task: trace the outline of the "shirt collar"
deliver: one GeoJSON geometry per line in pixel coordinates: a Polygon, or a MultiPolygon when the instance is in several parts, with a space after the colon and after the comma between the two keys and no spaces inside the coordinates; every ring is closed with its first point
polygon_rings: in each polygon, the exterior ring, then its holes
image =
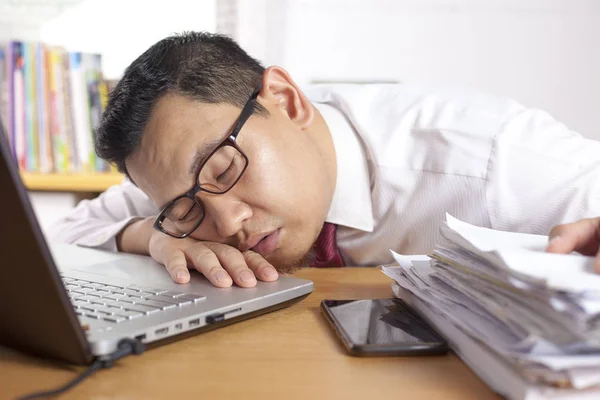
{"type": "Polygon", "coordinates": [[[337,167],[337,174],[336,185],[331,205],[325,222],[327,222],[369,232],[373,232],[373,217],[370,180],[366,154],[357,134],[341,111],[326,103],[313,103],[323,117],[331,133],[336,153],[337,167]]]}

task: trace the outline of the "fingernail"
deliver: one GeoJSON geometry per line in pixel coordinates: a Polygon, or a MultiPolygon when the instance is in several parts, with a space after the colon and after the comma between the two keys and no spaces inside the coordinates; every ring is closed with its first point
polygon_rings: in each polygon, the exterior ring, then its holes
{"type": "Polygon", "coordinates": [[[254,278],[253,274],[249,271],[245,270],[246,271],[242,271],[240,275],[240,280],[243,282],[250,282],[254,280],[254,278]]]}
{"type": "Polygon", "coordinates": [[[559,236],[555,236],[551,238],[549,242],[549,244],[557,241],[560,240],[561,237],[559,236]]]}
{"type": "Polygon", "coordinates": [[[219,271],[216,276],[217,280],[223,282],[228,280],[228,274],[224,271],[219,271]]]}
{"type": "Polygon", "coordinates": [[[275,278],[279,275],[278,274],[274,267],[269,266],[269,267],[264,268],[264,274],[269,278],[275,278]]]}
{"type": "Polygon", "coordinates": [[[182,270],[179,270],[176,274],[177,281],[178,280],[185,280],[186,278],[186,272],[182,270]]]}
{"type": "Polygon", "coordinates": [[[555,236],[551,238],[550,238],[546,247],[546,249],[549,249],[552,245],[560,240],[560,236],[555,236]]]}

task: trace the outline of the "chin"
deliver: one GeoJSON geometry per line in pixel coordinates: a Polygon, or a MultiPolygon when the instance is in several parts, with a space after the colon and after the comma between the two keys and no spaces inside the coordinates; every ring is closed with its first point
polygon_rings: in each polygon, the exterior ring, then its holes
{"type": "Polygon", "coordinates": [[[275,257],[267,259],[275,268],[278,272],[285,274],[290,274],[307,267],[310,267],[315,258],[315,255],[311,248],[310,250],[299,255],[295,256],[291,255],[287,257],[275,257]]]}

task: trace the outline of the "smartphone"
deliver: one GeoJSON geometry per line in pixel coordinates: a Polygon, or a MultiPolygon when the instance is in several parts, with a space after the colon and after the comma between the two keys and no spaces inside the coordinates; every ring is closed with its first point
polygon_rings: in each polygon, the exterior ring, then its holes
{"type": "Polygon", "coordinates": [[[447,342],[422,318],[407,304],[403,300],[395,298],[386,299],[352,300],[325,300],[321,302],[321,310],[333,328],[336,334],[350,354],[356,356],[404,356],[427,355],[439,355],[448,353],[449,349],[447,342]]]}

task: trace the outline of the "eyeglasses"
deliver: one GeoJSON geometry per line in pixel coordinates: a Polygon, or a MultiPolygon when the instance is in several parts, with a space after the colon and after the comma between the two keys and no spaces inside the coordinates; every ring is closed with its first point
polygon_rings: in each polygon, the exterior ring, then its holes
{"type": "Polygon", "coordinates": [[[198,228],[204,219],[205,215],[205,208],[195,194],[201,191],[213,194],[223,194],[229,191],[241,178],[248,165],[248,158],[236,142],[237,137],[246,122],[253,112],[261,86],[260,84],[254,91],[244,106],[229,136],[214,149],[199,168],[196,177],[194,186],[187,192],[177,197],[165,206],[154,223],[154,228],[170,236],[177,238],[185,238],[198,228]]]}

